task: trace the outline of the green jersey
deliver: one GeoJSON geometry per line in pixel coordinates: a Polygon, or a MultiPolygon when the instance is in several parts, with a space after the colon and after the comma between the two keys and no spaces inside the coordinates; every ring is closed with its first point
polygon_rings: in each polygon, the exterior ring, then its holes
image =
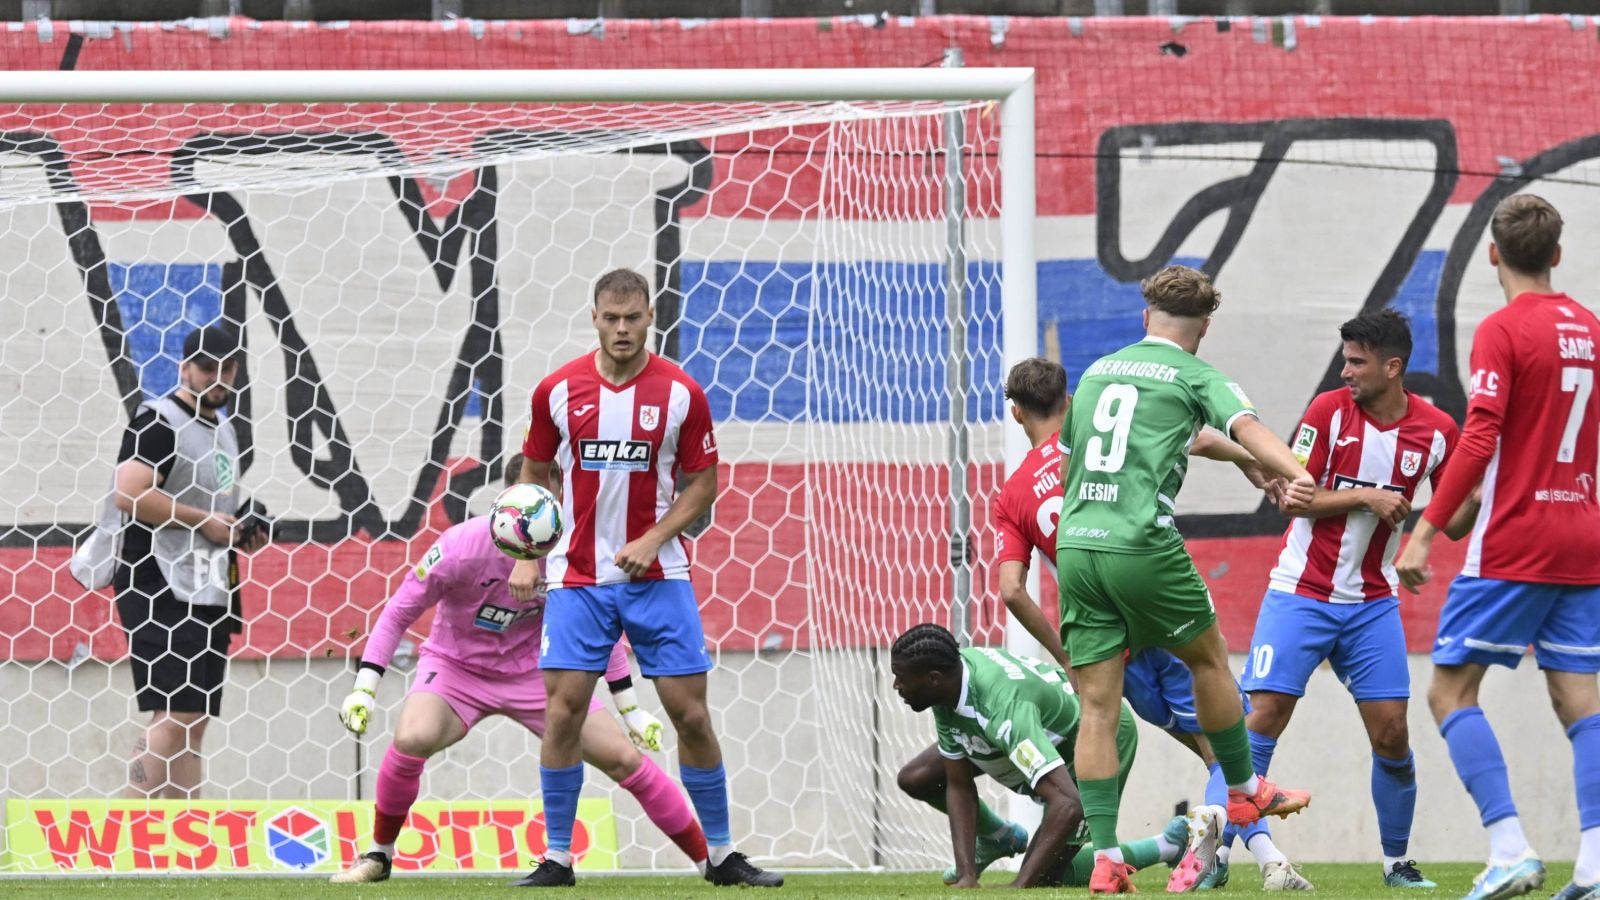
{"type": "Polygon", "coordinates": [[[960,697],[954,707],[933,706],[940,755],[952,759],[970,759],[979,769],[1015,792],[1028,793],[1047,772],[1064,765],[1063,750],[1070,758],[1080,716],[1079,703],[1062,669],[1054,665],[1016,656],[1002,649],[973,647],[961,650],[962,684],[960,697]]]}
{"type": "Polygon", "coordinates": [[[1096,361],[1084,371],[1061,431],[1061,449],[1068,457],[1064,504],[1058,526],[1058,547],[1129,553],[1164,549],[1183,541],[1174,524],[1175,502],[1187,471],[1189,448],[1202,424],[1209,424],[1228,435],[1238,417],[1256,412],[1241,388],[1216,369],[1166,339],[1148,337],[1096,361]]]}

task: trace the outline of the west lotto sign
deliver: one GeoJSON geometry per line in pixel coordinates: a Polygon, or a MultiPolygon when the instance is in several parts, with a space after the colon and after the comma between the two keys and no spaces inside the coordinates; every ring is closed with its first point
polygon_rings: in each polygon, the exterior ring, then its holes
{"type": "MultiPolygon", "coordinates": [[[[10,842],[0,861],[0,872],[31,874],[75,871],[240,873],[245,872],[333,872],[345,868],[366,850],[371,831],[371,803],[326,801],[9,800],[5,808],[10,842]]],[[[397,843],[396,870],[519,872],[546,849],[542,804],[523,801],[417,802],[397,843]]],[[[610,800],[582,799],[571,845],[580,871],[607,871],[617,867],[617,839],[610,800]]]]}

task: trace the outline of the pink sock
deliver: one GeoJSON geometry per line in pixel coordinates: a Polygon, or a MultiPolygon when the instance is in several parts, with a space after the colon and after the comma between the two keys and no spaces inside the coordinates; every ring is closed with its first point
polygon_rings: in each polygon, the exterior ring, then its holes
{"type": "Polygon", "coordinates": [[[419,792],[421,777],[427,758],[411,756],[398,751],[391,745],[380,765],[376,786],[374,825],[374,841],[378,844],[393,845],[419,792]]]}
{"type": "Polygon", "coordinates": [[[618,784],[634,796],[653,823],[675,843],[694,863],[703,863],[708,856],[705,836],[677,785],[648,757],[642,757],[641,765],[636,771],[618,784]]]}

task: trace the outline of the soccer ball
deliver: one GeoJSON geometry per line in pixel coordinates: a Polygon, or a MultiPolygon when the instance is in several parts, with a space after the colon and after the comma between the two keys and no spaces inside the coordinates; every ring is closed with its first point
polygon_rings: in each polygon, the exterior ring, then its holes
{"type": "Polygon", "coordinates": [[[494,500],[490,516],[490,528],[495,546],[507,555],[520,560],[532,560],[544,557],[557,545],[565,529],[560,503],[548,489],[528,482],[507,487],[494,500]]]}

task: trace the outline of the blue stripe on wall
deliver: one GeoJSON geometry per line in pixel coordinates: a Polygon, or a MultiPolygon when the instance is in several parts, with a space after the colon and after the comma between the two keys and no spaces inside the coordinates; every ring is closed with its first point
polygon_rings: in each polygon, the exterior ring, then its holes
{"type": "Polygon", "coordinates": [[[221,320],[222,278],[221,265],[204,263],[111,263],[107,264],[111,289],[123,320],[129,350],[139,374],[140,387],[148,398],[163,396],[176,388],[183,341],[193,329],[221,320]]]}
{"type": "MultiPolygon", "coordinates": [[[[716,420],[854,422],[858,421],[933,422],[947,419],[946,348],[948,340],[942,267],[935,264],[874,263],[813,267],[808,263],[684,261],[681,279],[686,298],[680,333],[683,365],[705,387],[716,420]],[[893,304],[872,301],[894,296],[893,304]]],[[[1093,360],[1140,338],[1143,301],[1137,284],[1113,281],[1094,259],[1043,260],[1037,268],[1041,354],[1046,331],[1053,329],[1072,385],[1093,360]]],[[[980,262],[969,265],[968,334],[972,380],[967,413],[973,421],[997,421],[1003,411],[998,263],[980,262]]],[[[1444,251],[1425,251],[1400,288],[1392,305],[1412,318],[1415,346],[1410,369],[1436,373],[1438,354],[1434,302],[1444,251]]],[[[1177,259],[1179,263],[1199,266],[1201,259],[1177,259]]]]}

